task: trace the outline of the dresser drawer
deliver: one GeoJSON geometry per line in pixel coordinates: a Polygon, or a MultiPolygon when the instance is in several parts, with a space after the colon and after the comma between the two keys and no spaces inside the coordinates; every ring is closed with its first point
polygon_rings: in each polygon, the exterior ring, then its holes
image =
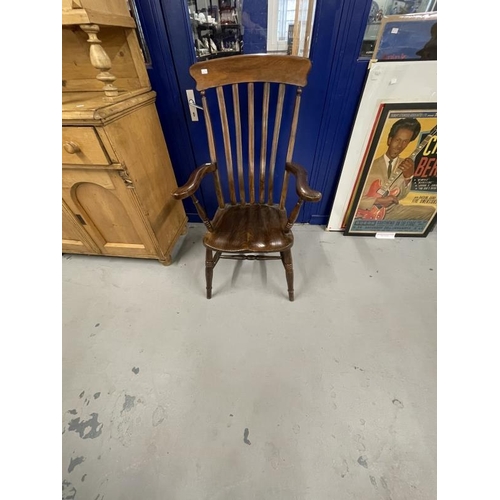
{"type": "Polygon", "coordinates": [[[111,164],[109,158],[98,136],[94,127],[62,127],[62,163],[80,165],[86,164],[103,165],[111,164]]]}

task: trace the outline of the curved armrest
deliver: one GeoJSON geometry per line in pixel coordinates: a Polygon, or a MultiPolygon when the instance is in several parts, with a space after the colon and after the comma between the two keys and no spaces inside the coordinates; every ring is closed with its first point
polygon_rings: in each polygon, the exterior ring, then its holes
{"type": "Polygon", "coordinates": [[[216,163],[206,163],[193,171],[188,180],[183,186],[179,187],[174,191],[173,190],[172,195],[176,200],[181,200],[193,195],[199,187],[202,180],[208,173],[214,172],[217,168],[216,163]]]}
{"type": "Polygon", "coordinates": [[[297,194],[302,200],[312,202],[316,202],[320,201],[322,197],[322,193],[318,191],[311,189],[307,182],[307,172],[304,167],[298,164],[291,162],[287,162],[285,167],[287,171],[293,174],[296,178],[296,190],[297,194]]]}

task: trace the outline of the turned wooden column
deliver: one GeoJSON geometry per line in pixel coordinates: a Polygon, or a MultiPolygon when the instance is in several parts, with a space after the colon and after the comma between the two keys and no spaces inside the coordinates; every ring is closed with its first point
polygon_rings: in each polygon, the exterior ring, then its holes
{"type": "Polygon", "coordinates": [[[108,71],[111,69],[111,60],[101,45],[101,40],[96,36],[100,29],[98,25],[94,24],[90,24],[86,25],[80,25],[80,28],[89,35],[88,41],[90,45],[90,59],[92,66],[101,71],[96,77],[96,79],[104,83],[103,89],[105,94],[104,100],[112,100],[112,98],[118,96],[118,89],[112,84],[116,79],[116,77],[108,71]]]}

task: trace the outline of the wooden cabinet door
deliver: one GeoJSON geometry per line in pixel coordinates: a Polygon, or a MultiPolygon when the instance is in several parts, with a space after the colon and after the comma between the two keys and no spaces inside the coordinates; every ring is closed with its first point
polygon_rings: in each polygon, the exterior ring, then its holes
{"type": "Polygon", "coordinates": [[[62,200],[62,249],[63,253],[82,253],[84,254],[101,253],[99,249],[82,227],[82,222],[72,213],[67,204],[62,200]]]}
{"type": "Polygon", "coordinates": [[[63,199],[98,247],[101,253],[105,255],[137,257],[157,257],[147,220],[140,208],[140,204],[132,183],[123,172],[115,170],[64,168],[62,176],[63,192],[63,199]]]}

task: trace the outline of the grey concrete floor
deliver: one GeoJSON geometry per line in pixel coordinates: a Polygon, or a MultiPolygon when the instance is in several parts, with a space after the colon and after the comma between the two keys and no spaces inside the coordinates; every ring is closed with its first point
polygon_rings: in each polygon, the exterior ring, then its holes
{"type": "Polygon", "coordinates": [[[178,242],[171,267],[149,260],[62,255],[63,297],[62,479],[64,500],[138,500],[357,499],[428,500],[436,498],[436,265],[437,229],[425,238],[387,240],[343,236],[318,226],[294,227],[295,303],[288,302],[284,269],[279,261],[255,262],[220,261],[214,271],[213,299],[205,299],[203,225],[190,223],[188,234],[178,242]]]}

